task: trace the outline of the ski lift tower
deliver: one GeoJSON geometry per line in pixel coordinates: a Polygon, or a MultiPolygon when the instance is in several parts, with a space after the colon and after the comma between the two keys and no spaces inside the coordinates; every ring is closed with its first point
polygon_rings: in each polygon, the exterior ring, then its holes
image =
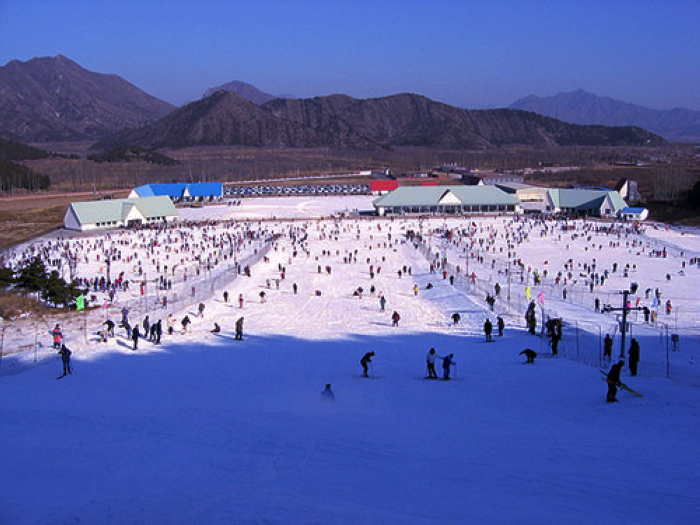
{"type": "Polygon", "coordinates": [[[625,358],[625,350],[627,327],[627,316],[629,311],[636,311],[643,310],[643,307],[632,307],[628,306],[628,298],[630,294],[634,295],[637,291],[638,287],[637,283],[632,283],[629,290],[625,290],[621,292],[623,299],[623,303],[621,308],[614,308],[609,305],[605,305],[603,308],[603,312],[622,311],[621,330],[621,337],[620,358],[625,358]]]}

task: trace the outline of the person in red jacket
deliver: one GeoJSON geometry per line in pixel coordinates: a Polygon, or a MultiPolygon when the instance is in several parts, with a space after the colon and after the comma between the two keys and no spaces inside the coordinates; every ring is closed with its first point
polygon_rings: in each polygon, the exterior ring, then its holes
{"type": "Polygon", "coordinates": [[[56,324],[55,327],[52,332],[53,340],[53,345],[56,350],[57,350],[61,349],[63,338],[62,329],[61,331],[60,324],[56,324]]]}

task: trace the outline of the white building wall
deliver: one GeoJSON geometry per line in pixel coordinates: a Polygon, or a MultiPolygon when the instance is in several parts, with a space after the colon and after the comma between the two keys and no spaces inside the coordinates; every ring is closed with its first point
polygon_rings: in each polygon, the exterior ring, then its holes
{"type": "Polygon", "coordinates": [[[78,219],[71,205],[69,207],[64,218],[64,228],[74,230],[82,231],[83,228],[78,219]]]}

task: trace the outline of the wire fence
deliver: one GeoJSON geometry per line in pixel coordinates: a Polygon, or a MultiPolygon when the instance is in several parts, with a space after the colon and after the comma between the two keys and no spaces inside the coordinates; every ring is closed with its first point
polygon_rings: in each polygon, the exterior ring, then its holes
{"type": "MultiPolygon", "coordinates": [[[[552,286],[547,284],[536,286],[532,285],[529,297],[522,290],[526,281],[520,282],[520,275],[509,275],[518,285],[516,290],[506,272],[506,281],[501,286],[500,293],[496,294],[493,274],[488,274],[486,278],[474,278],[471,269],[495,268],[494,264],[475,255],[461,266],[445,260],[443,249],[432,246],[419,236],[412,240],[414,247],[434,269],[437,279],[449,279],[454,287],[466,294],[476,303],[485,309],[503,317],[509,324],[525,327],[525,313],[530,303],[535,302],[538,322],[536,333],[539,337],[539,341],[532,349],[542,356],[553,356],[550,339],[547,335],[546,322],[551,319],[562,319],[562,337],[559,342],[557,355],[598,368],[607,368],[621,357],[625,359],[627,348],[621,348],[621,315],[600,313],[600,322],[571,319],[563,319],[555,301],[549,301],[546,306],[536,301],[540,292],[551,291],[552,286]],[[604,337],[609,333],[615,343],[610,357],[604,355],[604,337]],[[488,296],[493,297],[493,306],[487,300],[488,296]]],[[[645,321],[643,314],[635,310],[627,316],[626,347],[634,337],[641,345],[641,357],[638,373],[645,376],[670,378],[694,385],[700,385],[700,352],[693,346],[683,346],[682,336],[678,334],[678,313],[656,319],[653,324],[645,321]]],[[[588,310],[587,317],[595,307],[594,299],[581,290],[567,295],[566,302],[588,310]]],[[[619,305],[622,297],[618,292],[605,292],[606,304],[619,305]]]]}
{"type": "Polygon", "coordinates": [[[119,327],[123,309],[128,310],[128,316],[134,325],[140,325],[147,314],[153,323],[159,320],[165,321],[169,314],[195,315],[197,305],[212,298],[214,294],[232,284],[245,273],[245,268],[253,265],[265,257],[273,244],[272,238],[257,240],[251,240],[244,246],[240,246],[235,257],[228,262],[209,269],[203,263],[190,278],[181,278],[168,287],[163,285],[160,277],[144,279],[137,298],[118,293],[112,302],[105,302],[100,306],[89,307],[82,311],[53,314],[49,317],[40,315],[25,319],[14,320],[11,324],[4,324],[0,332],[0,376],[14,374],[35,366],[57,361],[57,350],[52,344],[53,331],[56,324],[60,325],[66,346],[75,354],[88,353],[103,343],[103,336],[108,336],[104,322],[109,319],[115,323],[115,334],[124,329],[119,327]]]}

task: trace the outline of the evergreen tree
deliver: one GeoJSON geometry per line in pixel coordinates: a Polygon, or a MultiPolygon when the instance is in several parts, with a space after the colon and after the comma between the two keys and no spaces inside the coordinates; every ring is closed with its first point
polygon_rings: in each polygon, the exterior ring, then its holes
{"type": "Polygon", "coordinates": [[[15,272],[11,268],[5,267],[0,267],[0,289],[4,289],[15,283],[15,272]]]}
{"type": "Polygon", "coordinates": [[[45,286],[48,279],[45,263],[38,257],[34,257],[22,268],[19,271],[16,278],[17,283],[17,287],[25,289],[31,292],[40,292],[45,286]]]}

